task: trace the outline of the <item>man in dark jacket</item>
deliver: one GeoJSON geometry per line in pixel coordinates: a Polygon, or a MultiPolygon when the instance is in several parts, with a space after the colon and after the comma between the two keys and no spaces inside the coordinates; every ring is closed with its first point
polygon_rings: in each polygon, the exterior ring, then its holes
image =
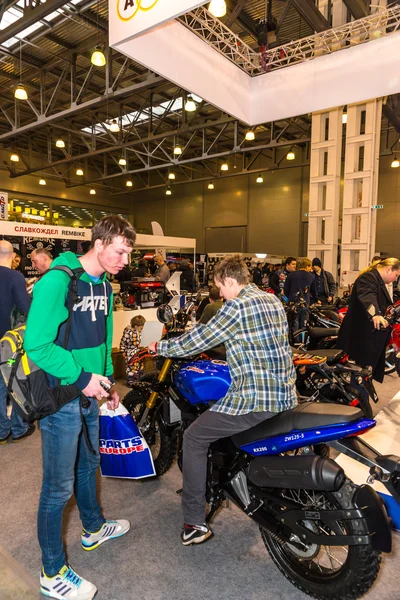
{"type": "MultiPolygon", "coordinates": [[[[310,258],[303,258],[298,260],[298,266],[299,270],[289,273],[285,281],[284,288],[284,293],[288,298],[290,302],[296,302],[299,297],[305,300],[306,304],[309,305],[316,302],[317,300],[315,281],[312,271],[312,264],[310,258]]],[[[303,307],[298,310],[295,320],[292,325],[293,330],[304,327],[308,317],[308,307],[303,307]]]]}
{"type": "Polygon", "coordinates": [[[396,280],[400,273],[400,260],[393,258],[389,258],[372,265],[356,279],[353,287],[348,310],[340,329],[337,343],[337,347],[347,352],[354,361],[362,367],[371,366],[373,370],[373,378],[379,382],[383,382],[385,363],[385,354],[386,346],[390,337],[390,329],[385,318],[385,311],[392,302],[389,294],[386,285],[396,280]]]}
{"type": "Polygon", "coordinates": [[[260,287],[262,284],[262,272],[261,268],[262,266],[262,262],[257,262],[257,264],[252,273],[253,281],[254,284],[260,287]]]}
{"type": "Polygon", "coordinates": [[[269,285],[274,291],[276,295],[284,293],[284,287],[286,279],[289,273],[296,271],[296,266],[297,262],[295,257],[290,256],[286,258],[284,268],[272,272],[269,278],[269,285]]]}
{"type": "Polygon", "coordinates": [[[335,294],[336,290],[336,285],[333,277],[331,273],[323,269],[321,261],[319,258],[315,257],[312,261],[312,266],[314,273],[316,287],[317,297],[319,301],[323,304],[331,303],[335,294]]]}

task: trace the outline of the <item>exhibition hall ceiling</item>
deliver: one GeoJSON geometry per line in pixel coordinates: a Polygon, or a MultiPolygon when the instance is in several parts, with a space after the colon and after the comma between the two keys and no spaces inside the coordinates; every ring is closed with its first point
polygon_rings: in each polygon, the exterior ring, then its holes
{"type": "MultiPolygon", "coordinates": [[[[258,123],[254,130],[255,140],[245,140],[249,129],[245,122],[232,116],[235,112],[216,107],[198,93],[193,96],[196,111],[186,112],[187,93],[195,91],[163,77],[155,66],[151,69],[108,46],[109,20],[107,0],[46,0],[3,0],[0,9],[0,81],[2,92],[0,108],[0,145],[5,151],[2,167],[14,179],[28,174],[63,181],[67,187],[80,186],[89,194],[89,189],[106,188],[115,195],[152,187],[220,177],[222,164],[227,163],[229,168],[222,176],[288,166],[287,157],[289,152],[295,153],[294,165],[308,163],[308,146],[310,138],[310,116],[306,114],[258,123]],[[106,66],[94,66],[90,58],[97,45],[106,57],[106,66]],[[28,100],[15,100],[14,93],[19,83],[26,89],[28,100]],[[19,162],[10,161],[11,150],[19,155],[19,162]],[[84,175],[76,175],[79,168],[84,175]]],[[[319,11],[312,0],[228,0],[226,15],[220,20],[244,46],[260,57],[260,42],[265,41],[268,51],[328,30],[334,15],[319,11]]],[[[344,4],[347,21],[369,14],[366,3],[347,0],[344,4]]],[[[400,123],[397,98],[389,97],[386,115],[394,123],[400,123]]],[[[164,49],[162,44],[153,48],[154,56],[162,58],[164,49]]]]}

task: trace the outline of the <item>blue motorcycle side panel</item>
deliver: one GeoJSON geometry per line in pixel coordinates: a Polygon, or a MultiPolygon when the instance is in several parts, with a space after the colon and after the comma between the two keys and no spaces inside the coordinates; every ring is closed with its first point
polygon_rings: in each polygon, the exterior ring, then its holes
{"type": "Polygon", "coordinates": [[[231,380],[227,363],[223,361],[213,360],[198,360],[186,364],[180,368],[174,379],[174,383],[176,387],[189,403],[194,405],[218,400],[225,396],[231,383],[231,380]]]}
{"type": "Polygon", "coordinates": [[[371,419],[361,419],[355,422],[326,426],[315,429],[294,430],[281,435],[266,438],[241,446],[240,449],[245,452],[254,456],[276,455],[306,446],[331,441],[353,435],[357,435],[366,430],[370,429],[376,425],[375,421],[371,419]]]}

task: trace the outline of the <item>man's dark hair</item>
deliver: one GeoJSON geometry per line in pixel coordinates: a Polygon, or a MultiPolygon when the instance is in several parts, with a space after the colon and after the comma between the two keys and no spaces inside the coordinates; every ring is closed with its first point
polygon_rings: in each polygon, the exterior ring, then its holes
{"type": "Polygon", "coordinates": [[[209,298],[214,301],[218,301],[221,297],[219,288],[216,286],[214,285],[210,287],[209,292],[209,298]]]}
{"type": "Polygon", "coordinates": [[[53,258],[52,253],[51,255],[50,251],[45,248],[38,248],[33,251],[37,255],[43,254],[45,255],[50,259],[52,260],[53,258]]]}
{"type": "Polygon", "coordinates": [[[234,278],[241,285],[245,285],[249,283],[249,272],[247,267],[240,255],[232,255],[225,258],[217,263],[214,269],[214,280],[224,283],[226,278],[234,278]]]}
{"type": "Polygon", "coordinates": [[[286,258],[285,262],[285,266],[292,263],[292,262],[297,260],[295,259],[297,258],[290,256],[286,258]]]}
{"type": "Polygon", "coordinates": [[[92,234],[91,247],[93,247],[96,240],[99,239],[103,244],[107,245],[111,244],[116,237],[121,237],[125,239],[127,245],[133,247],[136,239],[136,232],[131,224],[125,219],[117,215],[110,215],[102,218],[96,223],[92,230],[92,234]]]}

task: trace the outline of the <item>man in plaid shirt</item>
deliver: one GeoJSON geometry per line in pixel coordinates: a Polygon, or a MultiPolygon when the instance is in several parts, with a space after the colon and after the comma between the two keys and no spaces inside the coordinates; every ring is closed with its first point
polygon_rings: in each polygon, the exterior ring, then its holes
{"type": "Polygon", "coordinates": [[[163,356],[174,357],[190,356],[221,344],[225,344],[231,379],[231,384],[226,396],[205,412],[185,431],[183,442],[183,490],[182,501],[184,524],[181,540],[184,545],[203,542],[213,534],[205,521],[206,504],[205,499],[207,454],[209,445],[217,439],[230,436],[250,428],[280,412],[293,408],[297,403],[295,388],[295,374],[288,339],[288,330],[286,317],[282,304],[274,295],[265,293],[249,282],[248,269],[239,256],[225,258],[217,264],[214,270],[215,283],[226,302],[214,317],[205,325],[199,325],[177,339],[165,340],[150,345],[149,349],[163,356]]]}

